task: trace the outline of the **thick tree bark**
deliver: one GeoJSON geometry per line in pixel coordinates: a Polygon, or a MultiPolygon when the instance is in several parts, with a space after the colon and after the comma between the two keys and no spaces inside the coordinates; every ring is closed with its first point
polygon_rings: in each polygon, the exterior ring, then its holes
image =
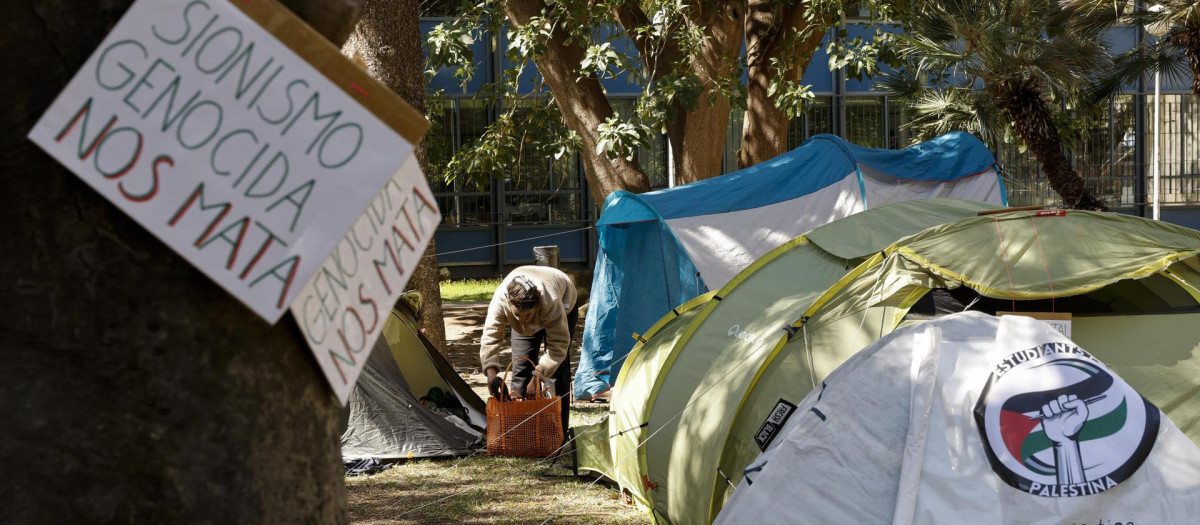
{"type": "MultiPolygon", "coordinates": [[[[676,181],[681,184],[713,177],[721,173],[731,107],[728,98],[718,95],[710,105],[709,100],[718,79],[731,75],[742,41],[742,23],[744,12],[740,3],[701,3],[694,7],[688,17],[704,29],[705,37],[698,59],[690,61],[690,73],[698,79],[703,89],[699,96],[699,104],[691,111],[686,111],[681,103],[674,106],[678,117],[667,123],[667,136],[672,149],[672,161],[676,170],[676,181]]],[[[657,80],[672,70],[678,62],[686,59],[676,43],[669,40],[664,42],[645,36],[636,36],[634,29],[645,26],[650,21],[635,1],[627,0],[613,11],[626,33],[631,35],[647,68],[653,72],[652,79],[657,80]]]]}
{"type": "MultiPolygon", "coordinates": [[[[614,114],[597,77],[591,74],[577,80],[576,71],[587,50],[577,42],[568,43],[568,32],[557,25],[546,44],[547,52],[535,59],[535,64],[552,91],[567,126],[581,136],[583,148],[579,155],[583,161],[592,195],[597,203],[603,203],[608,194],[619,189],[637,193],[650,190],[648,177],[636,162],[619,157],[611,161],[602,153],[596,155],[595,148],[600,139],[598,127],[614,114]]],[[[505,4],[507,18],[515,25],[528,24],[531,18],[540,14],[545,4],[540,0],[510,0],[505,4]]]]}
{"type": "Polygon", "coordinates": [[[701,3],[698,8],[703,10],[695,15],[698,22],[704,29],[706,37],[701,47],[699,59],[693,62],[694,74],[706,88],[701,92],[699,104],[690,112],[667,126],[673,149],[677,182],[683,184],[720,175],[725,148],[731,108],[728,98],[718,95],[711,105],[708,101],[718,79],[732,75],[742,41],[744,9],[737,3],[701,3]]]}
{"type": "Polygon", "coordinates": [[[1063,152],[1061,138],[1035,82],[1031,79],[1020,79],[1009,81],[998,81],[989,87],[999,107],[1013,123],[1014,129],[1038,160],[1051,186],[1063,199],[1064,205],[1070,208],[1103,211],[1107,209],[1103,201],[1094,196],[1086,186],[1083,179],[1073,168],[1063,152]]]}
{"type": "MultiPolygon", "coordinates": [[[[419,22],[420,0],[367,0],[360,21],[343,48],[345,54],[362,61],[371,75],[398,94],[412,106],[423,112],[425,107],[425,84],[422,76],[424,60],[422,52],[419,22]]],[[[408,288],[420,291],[424,302],[420,320],[426,336],[440,349],[445,349],[445,330],[435,245],[432,239],[418,267],[414,270],[408,288]]],[[[417,146],[417,153],[424,171],[428,172],[425,155],[426,145],[424,139],[417,146]]]]}
{"type": "Polygon", "coordinates": [[[789,120],[784,111],[776,106],[774,98],[767,93],[770,82],[777,77],[797,81],[802,78],[804,71],[825,34],[822,20],[811,24],[805,17],[807,3],[797,2],[790,6],[767,0],[749,0],[745,24],[748,70],[747,107],[743,126],[741,147],[738,152],[738,166],[743,169],[786,152],[789,120]],[[785,70],[779,71],[771,68],[773,58],[785,64],[785,70]]]}
{"type": "MultiPolygon", "coordinates": [[[[0,112],[6,125],[0,140],[0,170],[7,179],[0,195],[0,221],[10,228],[0,239],[0,296],[5,297],[0,323],[0,419],[6,425],[0,436],[0,523],[185,522],[228,523],[345,523],[346,505],[339,446],[340,408],[290,316],[273,328],[23,137],[130,4],[129,0],[6,2],[0,53],[4,58],[0,87],[7,99],[0,112]]],[[[353,0],[296,0],[284,2],[313,18],[329,38],[340,42],[355,20],[360,6],[353,0]]]]}

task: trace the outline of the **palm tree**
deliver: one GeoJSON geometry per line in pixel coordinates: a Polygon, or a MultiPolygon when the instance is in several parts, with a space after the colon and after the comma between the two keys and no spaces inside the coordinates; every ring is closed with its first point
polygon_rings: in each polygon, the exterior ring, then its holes
{"type": "Polygon", "coordinates": [[[1101,29],[1076,21],[1055,0],[917,0],[905,22],[907,34],[895,36],[895,52],[900,67],[882,81],[890,95],[910,104],[916,117],[907,125],[921,138],[956,129],[971,132],[992,143],[1015,135],[1035,156],[1053,188],[1070,208],[1105,210],[1104,202],[1090,192],[1063,152],[1059,121],[1064,117],[1058,107],[1065,101],[1079,101],[1094,74],[1107,68],[1112,61],[1098,37],[1101,29]]]}
{"type": "Polygon", "coordinates": [[[1170,28],[1162,40],[1166,45],[1180,52],[1182,56],[1187,58],[1188,63],[1192,77],[1191,89],[1194,94],[1200,95],[1200,2],[1190,1],[1173,1],[1160,4],[1164,9],[1148,13],[1159,23],[1167,24],[1170,28]]]}
{"type": "Polygon", "coordinates": [[[1176,81],[1191,76],[1191,91],[1200,96],[1200,2],[1192,1],[1168,0],[1149,5],[1121,2],[1115,3],[1110,0],[1068,0],[1066,7],[1077,20],[1083,21],[1093,29],[1104,30],[1117,25],[1144,26],[1153,33],[1162,31],[1161,37],[1141,42],[1128,52],[1116,58],[1112,69],[1099,78],[1089,96],[1090,100],[1099,100],[1122,90],[1123,86],[1133,83],[1143,74],[1159,72],[1176,81]]]}

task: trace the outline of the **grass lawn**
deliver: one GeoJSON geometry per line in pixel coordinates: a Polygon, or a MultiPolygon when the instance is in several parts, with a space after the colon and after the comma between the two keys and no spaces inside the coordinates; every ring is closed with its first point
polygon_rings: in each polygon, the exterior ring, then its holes
{"type": "MultiPolygon", "coordinates": [[[[613,524],[649,524],[649,518],[635,507],[620,502],[616,488],[584,478],[574,478],[569,469],[550,468],[546,461],[511,458],[491,458],[482,453],[466,459],[422,460],[401,464],[375,476],[346,478],[351,520],[356,523],[398,523],[415,524],[438,523],[470,524],[485,523],[541,523],[549,519],[548,523],[613,524]]],[[[574,404],[572,408],[572,425],[596,422],[607,409],[607,405],[574,404]]]]}
{"type": "Polygon", "coordinates": [[[471,279],[444,281],[440,283],[440,287],[443,303],[457,303],[486,302],[490,301],[495,290],[499,285],[502,279],[471,279]]]}

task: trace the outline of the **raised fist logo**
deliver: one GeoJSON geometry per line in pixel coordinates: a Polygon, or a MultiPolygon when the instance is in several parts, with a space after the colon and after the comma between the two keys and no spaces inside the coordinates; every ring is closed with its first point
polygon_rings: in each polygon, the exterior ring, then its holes
{"type": "Polygon", "coordinates": [[[1076,441],[1089,415],[1087,404],[1073,395],[1061,395],[1042,406],[1041,411],[1042,426],[1048,438],[1056,444],[1060,444],[1066,441],[1076,441]]]}
{"type": "Polygon", "coordinates": [[[974,413],[992,468],[1004,482],[1020,491],[1043,497],[1067,497],[1088,496],[1109,490],[1130,477],[1150,455],[1159,427],[1159,410],[1084,350],[1066,342],[1053,342],[1012,351],[1001,359],[981,391],[974,413]]]}
{"type": "Polygon", "coordinates": [[[1063,485],[1086,482],[1078,441],[1079,434],[1088,420],[1089,412],[1086,402],[1075,395],[1060,395],[1043,405],[1039,417],[1045,434],[1054,444],[1055,465],[1058,483],[1063,485]]]}

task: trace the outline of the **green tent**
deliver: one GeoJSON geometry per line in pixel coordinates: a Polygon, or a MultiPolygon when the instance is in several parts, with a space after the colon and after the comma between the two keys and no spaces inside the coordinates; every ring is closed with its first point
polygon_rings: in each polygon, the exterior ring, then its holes
{"type": "Polygon", "coordinates": [[[343,459],[377,458],[386,460],[460,455],[467,454],[478,447],[482,430],[486,423],[484,403],[419,329],[414,310],[403,300],[391,312],[379,338],[348,401],[344,430],[341,440],[343,459]]]}
{"type": "Polygon", "coordinates": [[[948,201],[918,201],[874,209],[819,228],[769,253],[712,296],[699,298],[662,319],[628,358],[614,389],[609,429],[610,476],[661,521],[673,523],[706,523],[715,517],[745,468],[765,447],[765,422],[781,401],[797,404],[824,377],[859,349],[903,325],[966,309],[991,313],[1007,311],[1071,313],[1075,340],[1105,361],[1174,420],[1192,440],[1200,442],[1200,406],[1193,402],[1200,391],[1200,356],[1193,352],[1200,341],[1200,261],[1200,231],[1115,214],[1080,212],[1014,212],[978,215],[987,205],[948,201]]]}

